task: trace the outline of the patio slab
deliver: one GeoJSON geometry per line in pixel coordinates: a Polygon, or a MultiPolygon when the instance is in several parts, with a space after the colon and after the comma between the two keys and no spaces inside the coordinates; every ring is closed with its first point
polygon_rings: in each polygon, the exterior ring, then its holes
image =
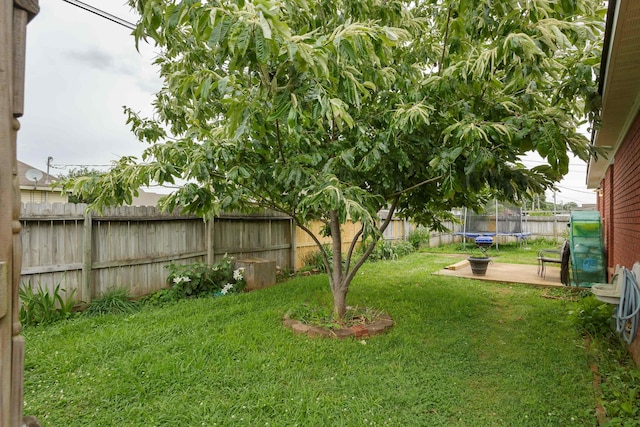
{"type": "Polygon", "coordinates": [[[433,274],[473,279],[507,283],[520,283],[548,287],[563,287],[560,278],[560,268],[553,266],[546,266],[546,277],[542,277],[538,276],[538,265],[512,264],[493,262],[489,264],[486,275],[482,276],[473,274],[467,260],[454,264],[449,268],[437,271],[433,274]]]}

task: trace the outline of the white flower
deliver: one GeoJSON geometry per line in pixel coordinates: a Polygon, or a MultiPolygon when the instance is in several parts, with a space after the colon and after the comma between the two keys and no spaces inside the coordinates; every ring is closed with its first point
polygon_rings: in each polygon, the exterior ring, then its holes
{"type": "Polygon", "coordinates": [[[192,280],[187,276],[178,276],[174,278],[173,281],[175,284],[179,284],[185,282],[189,282],[192,280]]]}
{"type": "Polygon", "coordinates": [[[222,295],[226,295],[233,287],[233,284],[227,283],[222,289],[220,292],[222,295]]]}
{"type": "Polygon", "coordinates": [[[236,270],[234,270],[233,275],[234,280],[239,281],[243,279],[244,277],[244,268],[239,268],[236,270]]]}

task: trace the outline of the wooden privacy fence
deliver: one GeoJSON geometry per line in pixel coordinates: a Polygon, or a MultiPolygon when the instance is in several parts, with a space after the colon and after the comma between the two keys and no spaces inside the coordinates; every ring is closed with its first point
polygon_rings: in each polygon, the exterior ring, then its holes
{"type": "Polygon", "coordinates": [[[153,207],[123,207],[107,209],[100,215],[87,213],[85,204],[23,204],[21,213],[23,252],[21,283],[35,288],[41,286],[52,291],[58,284],[69,293],[76,289],[75,299],[87,302],[113,287],[127,287],[133,296],[143,295],[165,286],[168,270],[164,267],[172,262],[187,263],[203,260],[212,262],[227,254],[239,259],[254,257],[272,259],[285,269],[292,265],[291,250],[292,221],[288,216],[266,211],[251,215],[224,214],[207,223],[199,217],[161,213],[153,207]]]}
{"type": "MultiPolygon", "coordinates": [[[[313,240],[286,215],[266,210],[253,214],[222,214],[207,223],[199,217],[162,213],[154,207],[121,207],[107,209],[99,215],[87,213],[85,204],[45,204],[28,203],[22,205],[21,213],[23,252],[21,283],[36,289],[39,285],[51,291],[59,284],[68,294],[75,289],[76,300],[89,302],[111,288],[126,287],[133,296],[143,295],[165,287],[168,272],[165,266],[172,262],[183,263],[201,261],[213,262],[227,254],[237,259],[263,258],[275,261],[280,268],[292,270],[303,266],[304,255],[317,249],[313,240]]],[[[395,218],[385,233],[385,239],[396,240],[406,238],[412,227],[405,221],[395,218]]],[[[343,251],[347,250],[358,229],[355,224],[346,224],[343,231],[343,251]]],[[[314,223],[309,226],[315,233],[321,229],[321,223],[314,223]]],[[[329,243],[329,238],[322,238],[323,242],[329,243]]],[[[434,241],[440,242],[441,234],[434,241]]]]}
{"type": "MultiPolygon", "coordinates": [[[[239,214],[223,213],[208,223],[195,216],[161,213],[154,207],[121,207],[108,209],[100,215],[87,213],[85,204],[45,204],[28,203],[22,205],[21,213],[23,254],[21,284],[28,284],[35,289],[40,286],[51,291],[59,284],[69,293],[75,289],[77,300],[88,302],[114,287],[126,287],[134,297],[146,294],[165,287],[168,270],[164,267],[170,263],[213,262],[227,254],[237,259],[263,258],[275,261],[280,268],[292,270],[303,267],[305,255],[317,250],[314,241],[286,215],[266,210],[251,214],[239,214]]],[[[566,228],[566,222],[552,217],[531,217],[529,223],[533,236],[552,236],[555,228],[566,228]]],[[[386,240],[405,240],[415,227],[408,221],[394,218],[383,235],[386,240]]],[[[431,232],[429,243],[431,247],[459,240],[450,233],[431,232]]],[[[356,224],[347,223],[343,228],[343,252],[347,251],[358,228],[356,224]]],[[[318,222],[308,226],[318,236],[322,225],[318,222]]],[[[380,211],[380,219],[385,220],[387,211],[380,211]]],[[[447,226],[456,231],[459,226],[451,223],[447,226]]],[[[330,243],[330,238],[319,238],[324,243],[330,243]]]]}

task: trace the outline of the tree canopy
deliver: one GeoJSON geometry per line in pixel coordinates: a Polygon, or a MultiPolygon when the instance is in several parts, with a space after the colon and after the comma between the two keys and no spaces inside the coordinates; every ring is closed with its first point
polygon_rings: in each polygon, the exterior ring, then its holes
{"type": "Polygon", "coordinates": [[[378,210],[386,207],[419,223],[438,228],[452,207],[480,207],[489,195],[516,201],[546,190],[568,172],[570,153],[586,160],[592,150],[587,139],[576,130],[585,118],[597,119],[598,98],[596,82],[604,12],[598,0],[436,0],[412,1],[390,0],[256,0],[252,1],[130,0],[142,17],[134,33],[137,42],[147,40],[162,49],[155,62],[165,83],[154,99],[155,116],[145,119],[127,108],[128,120],[139,139],[149,144],[141,159],[123,157],[90,191],[80,178],[69,187],[96,194],[96,206],[128,202],[140,185],[187,182],[164,201],[164,206],[210,216],[222,210],[262,206],[288,213],[305,229],[310,220],[322,220],[333,240],[333,268],[330,279],[336,306],[343,305],[349,282],[368,254],[351,265],[351,250],[342,268],[339,229],[348,220],[361,222],[363,236],[379,236],[378,210]],[[527,169],[518,158],[530,151],[537,152],[547,163],[527,169]],[[337,290],[344,294],[341,302],[335,299],[337,290]]]}

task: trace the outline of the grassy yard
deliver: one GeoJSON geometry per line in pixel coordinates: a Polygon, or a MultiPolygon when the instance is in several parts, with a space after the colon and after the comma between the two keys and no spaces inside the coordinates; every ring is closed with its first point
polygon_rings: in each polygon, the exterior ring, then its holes
{"type": "MultiPolygon", "coordinates": [[[[497,262],[515,263],[522,264],[537,264],[537,252],[541,249],[560,249],[561,243],[546,239],[538,238],[540,239],[530,239],[523,242],[522,245],[514,242],[506,243],[499,243],[497,250],[495,245],[487,251],[488,255],[497,262]]],[[[474,243],[470,238],[464,246],[463,243],[452,243],[433,248],[425,249],[428,253],[452,254],[456,253],[470,255],[479,252],[474,243]]]]}
{"type": "Polygon", "coordinates": [[[347,301],[351,304],[375,307],[387,311],[397,323],[388,334],[360,341],[352,339],[343,341],[296,336],[280,324],[283,314],[305,302],[329,305],[331,299],[325,275],[299,277],[269,289],[245,294],[183,301],[161,308],[147,306],[135,314],[76,319],[50,326],[26,328],[25,414],[37,416],[44,426],[217,426],[526,426],[596,425],[593,379],[581,334],[569,321],[569,313],[577,304],[566,299],[541,298],[543,290],[519,285],[505,285],[430,275],[452,261],[439,254],[416,253],[395,261],[366,264],[354,282],[347,301]]]}

